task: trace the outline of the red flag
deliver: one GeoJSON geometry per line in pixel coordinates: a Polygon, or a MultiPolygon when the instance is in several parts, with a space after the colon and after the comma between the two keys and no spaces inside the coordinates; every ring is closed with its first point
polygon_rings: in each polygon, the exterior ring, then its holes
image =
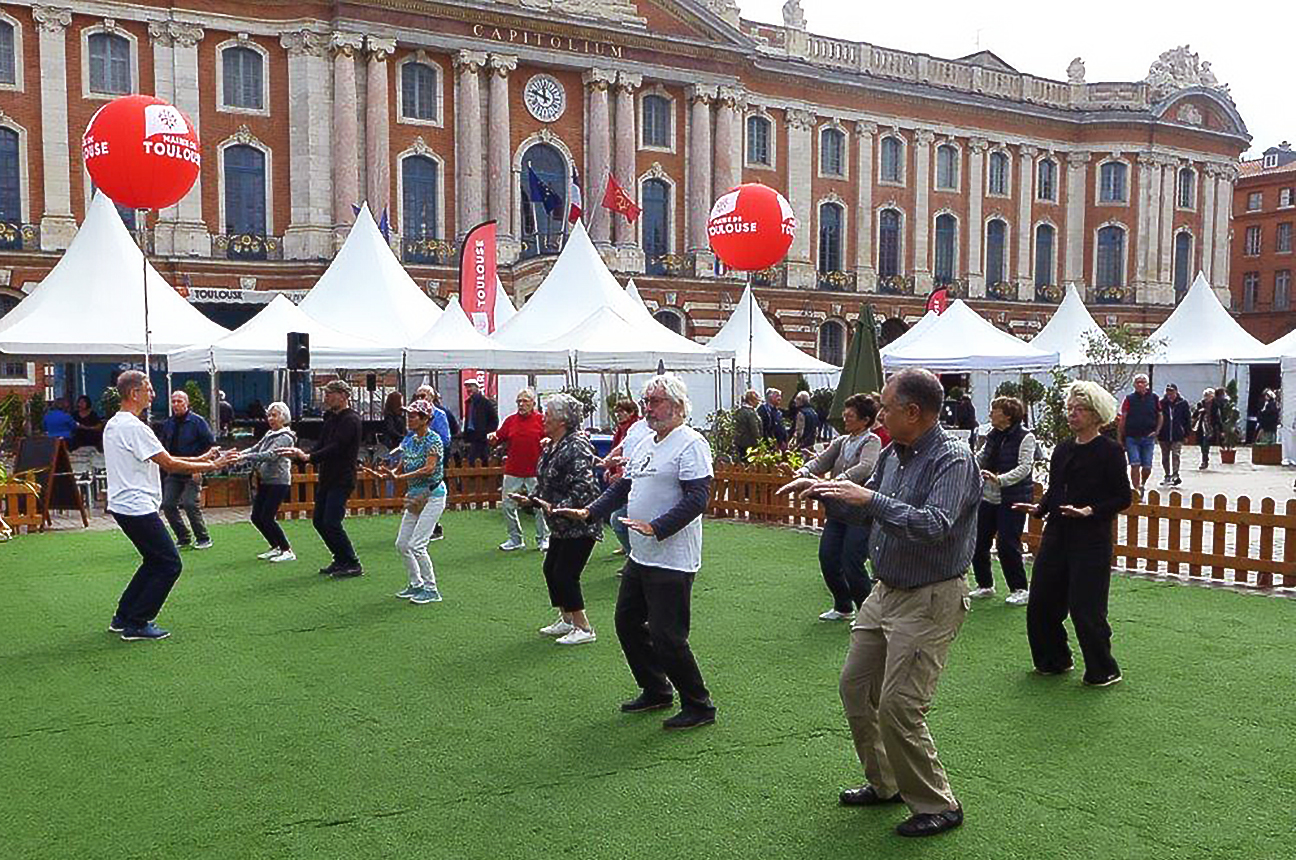
{"type": "MultiPolygon", "coordinates": [[[[460,303],[469,319],[480,333],[489,334],[494,331],[494,310],[497,279],[496,238],[497,226],[495,221],[488,221],[474,227],[465,237],[461,253],[460,276],[460,303]]],[[[462,384],[471,379],[477,381],[488,398],[495,396],[495,376],[482,370],[465,369],[461,371],[460,405],[464,401],[462,384]]]]}
{"type": "Polygon", "coordinates": [[[926,311],[935,311],[938,315],[943,313],[948,306],[949,302],[947,289],[942,288],[932,292],[927,299],[926,306],[926,311]]]}
{"type": "Polygon", "coordinates": [[[634,223],[642,210],[618,182],[614,176],[609,174],[607,184],[601,205],[605,208],[623,215],[629,223],[634,223]]]}
{"type": "Polygon", "coordinates": [[[570,205],[568,219],[568,224],[575,224],[581,217],[583,213],[583,198],[578,175],[576,170],[573,166],[569,189],[569,197],[570,205]]]}

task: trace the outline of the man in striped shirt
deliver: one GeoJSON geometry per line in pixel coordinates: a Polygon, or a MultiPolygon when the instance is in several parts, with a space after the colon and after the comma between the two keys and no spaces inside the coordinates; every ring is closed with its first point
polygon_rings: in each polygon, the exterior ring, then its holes
{"type": "Polygon", "coordinates": [[[950,647],[969,607],[966,573],[974,549],[976,513],[981,494],[981,477],[969,447],[938,425],[944,389],[928,370],[903,370],[889,380],[882,393],[883,421],[892,438],[866,485],[833,481],[816,483],[805,493],[860,506],[872,520],[870,555],[877,583],[853,622],[851,645],[840,678],[840,692],[858,755],[869,779],[866,785],[841,792],[842,804],[867,806],[904,802],[912,815],[896,829],[901,836],[930,836],[961,825],[964,817],[938,758],[925,718],[950,647]]]}

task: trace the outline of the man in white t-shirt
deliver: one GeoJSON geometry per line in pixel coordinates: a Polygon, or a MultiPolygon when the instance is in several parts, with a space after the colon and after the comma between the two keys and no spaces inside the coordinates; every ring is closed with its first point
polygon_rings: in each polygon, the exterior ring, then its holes
{"type": "Polygon", "coordinates": [[[108,481],[108,510],[142,556],[142,562],[123,594],[108,629],[127,641],[164,639],[170,634],[153,623],[183,567],[175,543],[158,513],[162,498],[159,466],[172,474],[191,474],[220,468],[235,461],[234,453],[219,454],[214,450],[201,458],[175,457],[166,452],[153,430],[138,416],[146,415],[155,392],[143,371],[127,370],[118,377],[117,388],[121,398],[121,408],[105,425],[103,442],[108,481]]]}
{"type": "Polygon", "coordinates": [[[649,380],[644,389],[644,417],[652,433],[625,445],[625,475],[586,509],[560,509],[556,513],[581,519],[602,518],[626,504],[625,524],[630,531],[631,549],[617,598],[616,629],[628,664],[642,691],[637,698],[623,703],[620,710],[630,713],[671,707],[675,690],[679,690],[682,710],[662,724],[669,729],[688,729],[715,722],[715,709],[688,642],[692,583],[701,563],[702,533],[701,517],[706,507],[713,475],[711,450],[704,436],[684,424],[690,406],[685,384],[673,374],[660,374],[649,380]]]}

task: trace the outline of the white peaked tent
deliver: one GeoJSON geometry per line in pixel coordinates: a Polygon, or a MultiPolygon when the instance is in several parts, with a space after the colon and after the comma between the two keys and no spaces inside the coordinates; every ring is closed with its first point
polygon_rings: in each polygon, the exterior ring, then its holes
{"type": "Polygon", "coordinates": [[[342,333],[390,346],[404,347],[426,332],[441,314],[441,310],[415,283],[397,259],[380,233],[366,203],[358,215],[343,245],[328,268],[302,301],[299,308],[309,316],[342,333]]]}
{"type": "Polygon", "coordinates": [[[406,349],[407,366],[411,369],[446,370],[507,365],[513,360],[505,351],[497,349],[488,337],[478,332],[458,301],[451,300],[435,323],[406,349]]]}
{"type": "Polygon", "coordinates": [[[502,285],[497,275],[495,298],[493,310],[493,321],[497,330],[515,316],[517,311],[502,285]]]}
{"type": "Polygon", "coordinates": [[[714,349],[734,352],[737,370],[744,374],[750,365],[753,374],[762,373],[832,374],[840,372],[840,368],[809,355],[785,339],[776,331],[754,299],[750,285],[748,285],[730,317],[708,344],[714,349]]]}
{"type": "Polygon", "coordinates": [[[651,312],[642,298],[632,277],[628,282],[626,288],[626,292],[636,304],[640,306],[647,315],[652,316],[651,312]]]}
{"type": "Polygon", "coordinates": [[[908,342],[897,346],[893,343],[880,352],[885,370],[897,370],[908,367],[920,367],[935,371],[958,372],[982,370],[1038,370],[1056,366],[1058,362],[1058,352],[1038,349],[999,329],[976,313],[963,300],[957,300],[908,342]]]}
{"type": "Polygon", "coordinates": [[[1106,340],[1106,335],[1085,306],[1075,285],[1068,285],[1064,298],[1053,315],[1041,330],[1030,342],[1032,347],[1058,353],[1060,366],[1073,367],[1090,363],[1085,349],[1091,338],[1106,340]]]}
{"type": "Polygon", "coordinates": [[[935,322],[939,315],[934,311],[929,310],[916,322],[901,335],[879,350],[880,354],[885,356],[889,350],[895,350],[915,341],[935,322]]]}
{"type": "Polygon", "coordinates": [[[1172,313],[1153,334],[1152,339],[1164,341],[1153,360],[1155,366],[1215,364],[1220,362],[1247,363],[1277,362],[1277,355],[1271,345],[1266,345],[1244,330],[1223,306],[1203,274],[1199,273],[1187,293],[1172,313]]]}
{"type": "Polygon", "coordinates": [[[209,343],[229,333],[189,304],[149,265],[145,271],[142,253],[127,232],[112,201],[105,194],[96,194],[89,204],[86,218],[68,249],[38,287],[0,322],[0,352],[31,356],[83,360],[142,357],[145,349],[144,322],[144,289],[147,282],[149,322],[152,350],[157,355],[197,343],[209,343]]]}
{"type": "Polygon", "coordinates": [[[399,347],[387,347],[339,332],[311,318],[285,296],[279,295],[243,325],[207,346],[195,346],[168,354],[168,369],[173,372],[272,371],[282,369],[285,363],[288,332],[308,333],[312,367],[332,369],[393,369],[401,367],[402,351],[399,347]]]}

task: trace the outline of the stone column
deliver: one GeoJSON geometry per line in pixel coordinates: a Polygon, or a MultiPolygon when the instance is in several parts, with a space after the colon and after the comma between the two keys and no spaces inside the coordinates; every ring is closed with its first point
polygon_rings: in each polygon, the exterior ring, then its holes
{"type": "Polygon", "coordinates": [[[608,176],[611,172],[609,90],[616,77],[615,71],[594,68],[585,72],[582,77],[588,91],[588,110],[586,117],[587,158],[583,193],[585,217],[593,241],[609,264],[611,232],[610,211],[602,208],[600,204],[608,176]]]}
{"type": "Polygon", "coordinates": [[[1085,219],[1087,192],[1087,164],[1092,156],[1089,152],[1074,151],[1067,153],[1067,192],[1065,269],[1064,278],[1066,285],[1075,284],[1085,298],[1084,251],[1086,224],[1085,219]]]}
{"type": "MultiPolygon", "coordinates": [[[[149,23],[149,32],[154,54],[154,93],[180,108],[190,119],[196,130],[201,133],[197,45],[204,35],[203,29],[196,25],[172,21],[149,23]]],[[[211,239],[201,216],[202,178],[201,171],[193,187],[178,204],[159,211],[154,230],[155,253],[166,256],[210,256],[211,239]]]]}
{"type": "Polygon", "coordinates": [[[910,231],[913,238],[915,293],[921,295],[930,294],[932,287],[932,280],[928,255],[930,227],[929,223],[931,148],[935,135],[931,130],[919,129],[914,133],[915,177],[914,185],[915,191],[914,216],[910,231]]]}
{"type": "Polygon", "coordinates": [[[1030,301],[1034,299],[1034,282],[1032,268],[1033,219],[1034,179],[1035,157],[1038,153],[1038,149],[1028,145],[1019,145],[1018,150],[1020,166],[1018,188],[1018,204],[1017,292],[1019,301],[1030,301]]]}
{"type": "Polygon", "coordinates": [[[967,276],[970,297],[984,298],[986,289],[982,256],[982,241],[984,230],[983,207],[985,154],[989,145],[988,140],[978,137],[969,139],[969,160],[967,185],[968,191],[968,215],[966,227],[967,245],[967,276]]]}
{"type": "Polygon", "coordinates": [[[717,95],[716,86],[694,85],[686,91],[690,107],[688,172],[688,209],[687,250],[693,258],[694,274],[699,277],[714,277],[714,256],[709,248],[706,226],[711,204],[712,176],[711,166],[712,144],[710,105],[717,95]]]}
{"type": "Polygon", "coordinates": [[[1147,183],[1146,218],[1138,221],[1145,230],[1146,238],[1140,237],[1139,245],[1144,246],[1146,255],[1144,284],[1144,294],[1140,297],[1140,301],[1149,301],[1151,292],[1148,288],[1160,280],[1159,265],[1163,186],[1162,181],[1164,159],[1158,156],[1151,155],[1146,158],[1147,163],[1145,176],[1147,183]]]}
{"type": "Polygon", "coordinates": [[[1174,213],[1177,203],[1177,180],[1179,164],[1178,159],[1168,159],[1163,162],[1161,228],[1160,245],[1161,249],[1159,282],[1163,288],[1160,297],[1162,303],[1173,303],[1173,239],[1174,213]]]}
{"type": "Polygon", "coordinates": [[[334,186],[333,205],[334,247],[339,249],[354,221],[354,207],[361,202],[359,171],[359,128],[356,71],[356,57],[362,48],[364,37],[361,33],[333,32],[330,43],[333,54],[333,125],[335,137],[333,182],[334,186]]]}
{"type": "MultiPolygon", "coordinates": [[[[38,5],[31,8],[39,35],[41,138],[44,210],[40,219],[40,250],[55,251],[67,248],[78,229],[71,210],[70,158],[68,122],[68,86],[66,68],[66,31],[73,17],[70,9],[38,5]]],[[[27,218],[35,220],[35,212],[27,212],[27,218]]]]}
{"type": "Polygon", "coordinates": [[[517,68],[517,56],[491,54],[488,63],[489,90],[488,95],[489,126],[487,145],[487,181],[488,217],[497,222],[497,254],[500,262],[507,264],[517,261],[521,250],[520,242],[512,233],[511,205],[513,173],[511,163],[511,128],[509,104],[509,74],[517,68]]]}
{"type": "Polygon", "coordinates": [[[817,231],[818,225],[812,197],[813,155],[813,132],[816,117],[812,111],[788,107],[785,111],[787,127],[787,150],[785,154],[787,169],[787,197],[798,224],[786,261],[788,287],[814,289],[817,280],[816,262],[812,255],[812,237],[817,231]]]}
{"type": "Polygon", "coordinates": [[[1201,231],[1195,249],[1200,256],[1200,264],[1196,267],[1190,267],[1190,283],[1195,277],[1199,268],[1208,281],[1212,283],[1212,264],[1214,244],[1216,185],[1218,171],[1215,165],[1207,163],[1200,170],[1201,181],[1200,198],[1202,202],[1201,231]]]}
{"type": "Polygon", "coordinates": [[[1230,224],[1233,199],[1233,188],[1237,173],[1237,168],[1230,164],[1220,166],[1217,178],[1213,270],[1211,284],[1226,307],[1230,306],[1231,300],[1230,289],[1230,260],[1229,249],[1231,228],[1230,224]]]}
{"type": "Polygon", "coordinates": [[[873,153],[875,136],[879,127],[874,122],[857,122],[856,129],[858,143],[857,152],[857,175],[858,199],[856,223],[856,264],[857,290],[863,292],[876,292],[877,274],[872,252],[873,248],[873,153]]]}
{"type": "MultiPolygon", "coordinates": [[[[618,73],[616,85],[614,167],[614,173],[618,181],[631,197],[642,205],[638,198],[636,156],[638,138],[634,93],[641,85],[643,77],[639,74],[622,71],[618,73]]],[[[645,257],[639,244],[637,227],[620,214],[611,214],[614,227],[614,237],[617,250],[617,267],[621,272],[643,273],[645,266],[645,257]]]]}
{"type": "Polygon", "coordinates": [[[454,67],[457,74],[456,101],[456,174],[455,195],[457,204],[456,211],[455,237],[460,241],[471,228],[483,220],[482,193],[482,122],[479,73],[486,63],[486,53],[478,51],[461,50],[454,55],[454,67]]]}
{"type": "Polygon", "coordinates": [[[1135,248],[1135,265],[1134,284],[1141,286],[1149,280],[1148,263],[1150,258],[1149,237],[1151,230],[1150,214],[1152,207],[1153,186],[1159,186],[1159,175],[1156,156],[1150,153],[1141,153],[1137,156],[1138,174],[1138,193],[1136,210],[1137,236],[1135,248]]]}
{"type": "Polygon", "coordinates": [[[391,218],[390,205],[391,176],[390,171],[390,108],[388,59],[394,52],[397,41],[393,38],[380,38],[368,35],[366,42],[368,53],[365,128],[367,179],[366,196],[374,218],[380,221],[385,210],[391,218]]]}
{"type": "Polygon", "coordinates": [[[331,71],[327,54],[330,38],[326,35],[303,29],[282,34],[280,41],[288,55],[288,89],[290,222],[284,234],[283,249],[285,259],[327,259],[333,254],[333,235],[332,153],[333,149],[331,71]]]}
{"type": "Polygon", "coordinates": [[[741,140],[739,110],[744,98],[744,92],[740,87],[720,86],[718,91],[715,121],[713,200],[719,197],[741,182],[741,166],[740,148],[741,140]]]}

